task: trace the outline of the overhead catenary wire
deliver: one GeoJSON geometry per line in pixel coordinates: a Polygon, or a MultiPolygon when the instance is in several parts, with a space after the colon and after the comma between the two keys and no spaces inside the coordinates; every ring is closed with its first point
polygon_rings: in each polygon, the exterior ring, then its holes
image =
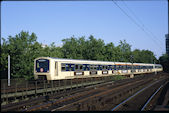
{"type": "Polygon", "coordinates": [[[162,40],[160,40],[155,36],[153,32],[151,32],[148,28],[138,17],[137,15],[136,17],[136,15],[127,5],[124,0],[121,0],[126,7],[128,9],[138,22],[141,22],[139,23],[143,26],[141,27],[145,27],[143,28],[146,29],[152,36],[153,37],[157,39],[161,44],[164,44],[160,41],[162,40]]]}
{"type": "MultiPolygon", "coordinates": [[[[158,42],[157,43],[155,39],[151,37],[149,33],[146,32],[144,28],[141,27],[143,26],[141,26],[129,15],[117,4],[114,0],[112,0],[115,5],[129,18],[134,24],[138,27],[149,37],[158,45],[160,45],[158,46],[162,49],[160,44],[158,42]]],[[[160,50],[160,49],[159,48],[159,50],[160,50]]]]}

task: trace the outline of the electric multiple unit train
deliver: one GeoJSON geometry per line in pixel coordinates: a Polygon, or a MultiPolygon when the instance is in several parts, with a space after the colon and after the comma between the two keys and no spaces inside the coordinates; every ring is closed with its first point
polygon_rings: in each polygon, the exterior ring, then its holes
{"type": "Polygon", "coordinates": [[[97,77],[101,76],[120,75],[125,75],[136,74],[147,73],[158,72],[163,70],[162,66],[159,64],[154,64],[136,63],[118,62],[100,61],[86,60],[66,59],[57,58],[47,57],[39,57],[34,60],[34,77],[35,79],[52,80],[69,79],[85,77],[97,77]]]}

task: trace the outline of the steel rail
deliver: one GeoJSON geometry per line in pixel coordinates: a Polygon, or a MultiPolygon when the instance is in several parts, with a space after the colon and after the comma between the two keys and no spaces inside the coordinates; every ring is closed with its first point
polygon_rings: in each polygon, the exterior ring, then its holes
{"type": "MultiPolygon", "coordinates": [[[[76,101],[67,105],[61,107],[51,110],[52,111],[59,110],[65,107],[69,107],[67,109],[71,108],[72,106],[72,104],[79,103],[83,103],[81,102],[87,101],[93,98],[94,97],[102,96],[103,95],[107,95],[105,94],[110,93],[114,90],[118,90],[116,89],[120,87],[123,88],[127,86],[124,84],[122,86],[116,87],[110,90],[101,92],[99,94],[93,95],[89,97],[84,98],[78,101],[76,101]]],[[[142,81],[143,80],[138,80],[140,81],[137,81],[133,83],[128,84],[126,85],[130,86],[134,84],[138,84],[137,83],[142,81]]]]}
{"type": "Polygon", "coordinates": [[[146,89],[159,82],[163,80],[164,79],[154,82],[151,84],[145,87],[138,91],[133,95],[128,98],[116,106],[112,109],[111,110],[111,111],[115,111],[116,110],[128,101],[132,99],[134,97],[139,94],[146,89]]]}
{"type": "Polygon", "coordinates": [[[142,108],[141,111],[144,111],[147,106],[154,97],[160,90],[161,88],[165,86],[166,83],[168,83],[167,81],[165,84],[160,86],[152,95],[145,104],[142,108]]]}
{"type": "MultiPolygon", "coordinates": [[[[73,98],[74,99],[84,97],[84,94],[86,98],[87,96],[85,95],[88,95],[89,97],[87,98],[91,97],[90,98],[97,95],[93,94],[91,94],[95,92],[95,93],[99,91],[99,90],[102,91],[98,94],[101,95],[104,93],[109,92],[111,91],[106,91],[102,92],[104,88],[104,90],[106,90],[105,86],[102,86],[102,88],[99,88],[95,91],[96,90],[92,90],[89,92],[84,93],[86,92],[82,92],[76,95],[73,95],[64,99],[58,100],[51,102],[53,104],[50,105],[55,104],[58,104],[64,101],[68,101],[73,99],[71,98],[72,96],[73,98]],[[90,94],[91,96],[89,96],[90,94]]],[[[43,104],[31,107],[26,110],[27,111],[32,111],[42,108],[46,107],[46,105],[49,106],[51,106],[47,104],[51,104],[49,103],[46,104],[43,104]]],[[[137,79],[139,80],[134,83],[132,81],[131,84],[135,84],[136,83],[140,81],[142,81],[142,79],[140,80],[141,79],[137,79]]],[[[124,87],[124,85],[123,83],[121,87],[124,87]]],[[[60,107],[56,109],[62,108],[60,107]]],[[[109,86],[106,87],[109,88],[109,86]]],[[[116,89],[111,89],[114,90],[116,89]]],[[[85,97],[84,99],[86,99],[85,97]]]]}

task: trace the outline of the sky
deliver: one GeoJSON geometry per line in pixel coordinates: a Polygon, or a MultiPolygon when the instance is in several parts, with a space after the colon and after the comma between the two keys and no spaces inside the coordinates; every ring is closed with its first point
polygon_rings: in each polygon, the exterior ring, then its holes
{"type": "Polygon", "coordinates": [[[37,41],[41,43],[49,45],[53,42],[58,46],[62,45],[62,40],[66,38],[70,38],[72,36],[78,37],[85,36],[87,40],[89,36],[92,35],[96,38],[104,40],[105,44],[112,42],[117,46],[119,44],[120,40],[124,40],[131,45],[132,50],[136,49],[147,50],[153,51],[157,58],[165,53],[165,36],[168,32],[168,5],[167,0],[151,1],[137,1],[119,0],[114,2],[112,1],[12,1],[5,1],[1,2],[1,37],[7,39],[9,35],[14,36],[22,31],[27,31],[31,34],[33,32],[38,36],[37,41]]]}

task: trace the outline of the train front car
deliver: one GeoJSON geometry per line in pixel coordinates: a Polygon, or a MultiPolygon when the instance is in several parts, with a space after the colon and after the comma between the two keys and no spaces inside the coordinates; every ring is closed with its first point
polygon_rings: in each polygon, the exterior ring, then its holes
{"type": "Polygon", "coordinates": [[[51,76],[50,78],[51,74],[50,71],[51,73],[50,68],[50,59],[42,57],[35,59],[34,62],[34,76],[35,80],[50,80],[51,76]]]}

